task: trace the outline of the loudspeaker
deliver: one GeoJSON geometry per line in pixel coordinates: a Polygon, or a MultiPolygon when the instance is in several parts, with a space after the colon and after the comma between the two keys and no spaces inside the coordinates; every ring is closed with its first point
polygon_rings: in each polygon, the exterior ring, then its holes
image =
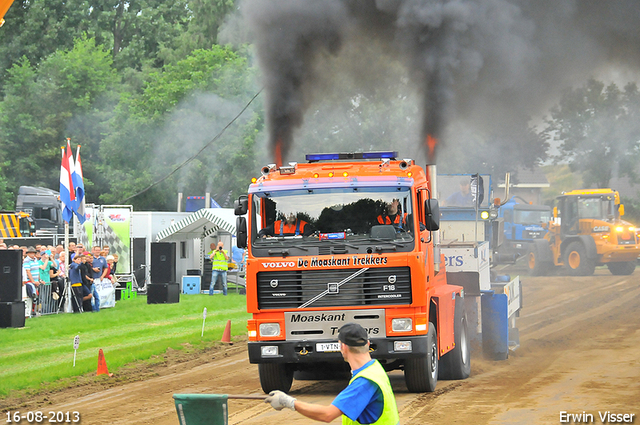
{"type": "Polygon", "coordinates": [[[151,284],[158,283],[169,283],[176,282],[176,247],[175,243],[159,242],[151,243],[151,284]]]}
{"type": "Polygon", "coordinates": [[[13,302],[17,302],[22,300],[22,250],[0,250],[0,302],[8,303],[13,302]]]}
{"type": "Polygon", "coordinates": [[[210,287],[212,276],[212,263],[211,261],[207,256],[204,260],[203,271],[204,269],[204,271],[202,275],[201,286],[201,290],[204,291],[208,291],[210,287]]]}
{"type": "Polygon", "coordinates": [[[0,302],[0,328],[7,328],[11,327],[16,328],[25,327],[25,301],[20,301],[18,302],[0,302]]]}
{"type": "Polygon", "coordinates": [[[180,283],[153,283],[147,286],[147,304],[166,303],[178,303],[180,296],[180,283]]]}

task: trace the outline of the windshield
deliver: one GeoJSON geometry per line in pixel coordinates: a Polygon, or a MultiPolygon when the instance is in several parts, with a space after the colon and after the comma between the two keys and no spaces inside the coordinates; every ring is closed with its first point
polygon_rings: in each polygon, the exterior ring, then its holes
{"type": "Polygon", "coordinates": [[[299,247],[302,242],[306,246],[310,246],[341,242],[352,248],[357,248],[354,244],[381,241],[388,243],[395,249],[413,241],[413,209],[409,187],[336,187],[321,189],[297,189],[255,193],[253,199],[253,224],[250,238],[256,247],[269,245],[299,247]]]}
{"type": "MultiPolygon", "coordinates": [[[[474,195],[474,186],[471,175],[449,175],[439,174],[437,177],[437,183],[438,191],[437,198],[441,200],[440,207],[470,208],[474,208],[476,199],[474,195]]],[[[478,200],[478,208],[488,208],[490,204],[490,198],[489,194],[491,182],[489,175],[481,175],[483,193],[478,200]]]]}
{"type": "Polygon", "coordinates": [[[604,196],[602,197],[596,197],[584,198],[582,197],[578,199],[578,207],[579,217],[585,219],[613,220],[615,216],[614,209],[614,202],[612,196],[604,196]]]}
{"type": "Polygon", "coordinates": [[[550,221],[551,217],[551,212],[548,210],[521,210],[517,209],[515,212],[515,223],[520,224],[537,224],[546,223],[550,221]]]}

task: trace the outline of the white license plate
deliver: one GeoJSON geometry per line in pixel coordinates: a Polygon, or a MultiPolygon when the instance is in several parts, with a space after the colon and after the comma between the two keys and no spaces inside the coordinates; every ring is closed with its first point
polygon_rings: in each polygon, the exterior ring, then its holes
{"type": "Polygon", "coordinates": [[[340,350],[339,342],[334,342],[330,343],[317,343],[316,346],[316,351],[319,352],[339,352],[340,350]]]}

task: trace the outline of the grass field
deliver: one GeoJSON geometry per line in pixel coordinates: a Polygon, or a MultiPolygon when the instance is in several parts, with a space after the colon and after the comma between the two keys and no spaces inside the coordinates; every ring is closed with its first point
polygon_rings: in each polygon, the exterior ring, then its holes
{"type": "Polygon", "coordinates": [[[165,353],[167,349],[200,349],[220,341],[227,321],[231,320],[231,335],[241,335],[246,333],[246,322],[250,315],[246,311],[246,297],[230,291],[227,297],[220,295],[181,295],[179,304],[147,304],[146,296],[141,296],[136,299],[118,301],[114,308],[103,309],[98,313],[68,314],[51,315],[27,319],[24,328],[10,328],[0,329],[0,397],[6,397],[13,390],[37,389],[43,385],[50,385],[63,378],[70,378],[96,371],[99,349],[103,349],[109,372],[117,372],[118,368],[135,361],[149,359],[155,355],[165,353]],[[80,339],[74,368],[73,364],[74,354],[73,344],[76,334],[80,339]],[[203,310],[206,306],[208,313],[202,338],[203,310]]]}

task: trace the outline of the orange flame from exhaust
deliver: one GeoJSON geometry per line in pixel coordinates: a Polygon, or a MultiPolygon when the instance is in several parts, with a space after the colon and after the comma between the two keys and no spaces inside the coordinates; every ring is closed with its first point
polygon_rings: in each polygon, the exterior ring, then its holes
{"type": "Polygon", "coordinates": [[[282,148],[282,139],[278,138],[275,145],[274,160],[275,163],[278,168],[282,165],[282,152],[281,154],[282,148]]]}
{"type": "Polygon", "coordinates": [[[438,143],[437,139],[431,135],[427,135],[426,143],[428,150],[428,157],[431,161],[435,159],[435,150],[438,143]]]}

